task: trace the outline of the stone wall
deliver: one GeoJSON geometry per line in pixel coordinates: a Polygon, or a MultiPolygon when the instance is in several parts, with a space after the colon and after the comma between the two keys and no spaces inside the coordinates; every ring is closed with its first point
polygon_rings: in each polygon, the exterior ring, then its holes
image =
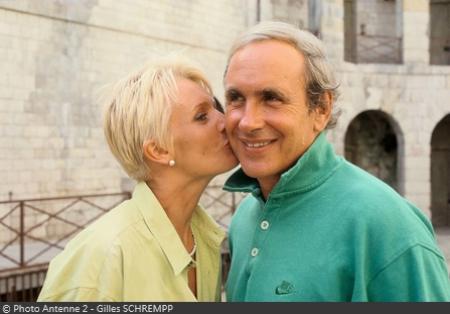
{"type": "Polygon", "coordinates": [[[308,0],[261,0],[260,3],[260,20],[274,20],[281,21],[295,25],[301,28],[309,29],[308,18],[308,0]]]}
{"type": "Polygon", "coordinates": [[[246,17],[242,1],[136,1],[95,0],[73,1],[30,1],[24,0],[8,1],[2,0],[0,4],[0,59],[2,63],[2,74],[0,78],[0,170],[3,178],[0,182],[0,200],[7,200],[12,192],[12,199],[73,194],[119,191],[124,175],[106,147],[101,126],[101,109],[96,101],[100,88],[127,73],[151,58],[174,52],[183,54],[198,62],[207,73],[219,98],[223,98],[221,79],[227,50],[236,33],[246,26],[246,17]]]}
{"type": "MultiPolygon", "coordinates": [[[[244,2],[239,0],[160,1],[72,0],[51,0],[41,1],[19,0],[0,0],[0,58],[2,73],[0,77],[0,201],[71,195],[106,193],[132,189],[134,184],[125,174],[114,159],[105,142],[101,122],[101,109],[98,102],[99,93],[104,85],[113,82],[150,59],[172,53],[184,55],[198,63],[207,74],[219,99],[223,99],[222,76],[230,41],[248,24],[244,2]]],[[[29,236],[55,238],[72,230],[58,219],[53,219],[33,231],[29,236]]],[[[26,229],[49,217],[27,207],[25,221],[26,229]]],[[[19,228],[19,209],[17,206],[4,223],[13,228],[19,228]]],[[[0,230],[1,243],[11,240],[16,236],[3,226],[0,230]]],[[[9,212],[17,203],[0,205],[0,217],[9,212]]],[[[55,214],[61,207],[54,203],[45,206],[50,213],[55,214]]],[[[80,222],[89,220],[89,209],[78,215],[85,218],[74,220],[80,222]]],[[[79,210],[72,208],[67,214],[71,217],[79,210]]],[[[222,182],[225,176],[220,176],[214,182],[222,182]]],[[[219,218],[220,213],[212,213],[219,218]]]]}

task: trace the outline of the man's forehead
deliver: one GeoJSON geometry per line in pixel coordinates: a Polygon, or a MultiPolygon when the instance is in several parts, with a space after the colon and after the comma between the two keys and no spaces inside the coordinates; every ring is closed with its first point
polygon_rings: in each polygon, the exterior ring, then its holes
{"type": "Polygon", "coordinates": [[[251,77],[256,75],[260,76],[263,74],[269,76],[279,76],[288,75],[295,72],[297,74],[302,72],[304,68],[304,59],[301,53],[289,44],[280,41],[270,40],[265,40],[248,44],[237,51],[230,60],[225,78],[226,81],[236,74],[251,77]]]}
{"type": "Polygon", "coordinates": [[[230,63],[243,61],[254,60],[256,61],[261,60],[268,61],[283,60],[283,57],[290,57],[290,61],[297,60],[303,62],[303,55],[292,45],[286,42],[278,40],[274,40],[270,39],[270,40],[255,41],[247,44],[240,48],[232,55],[230,59],[230,63]]]}
{"type": "Polygon", "coordinates": [[[303,57],[297,50],[287,43],[276,41],[264,41],[252,43],[242,48],[235,53],[230,61],[224,80],[226,90],[237,89],[237,90],[248,87],[257,88],[258,90],[269,89],[276,89],[278,86],[283,87],[285,81],[297,80],[301,82],[304,76],[304,62],[303,57]]]}

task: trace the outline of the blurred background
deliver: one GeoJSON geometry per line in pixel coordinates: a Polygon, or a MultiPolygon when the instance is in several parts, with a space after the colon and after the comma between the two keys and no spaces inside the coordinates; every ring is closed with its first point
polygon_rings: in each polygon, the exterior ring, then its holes
{"type": "MultiPolygon", "coordinates": [[[[61,250],[70,238],[85,226],[128,197],[134,186],[111,155],[103,136],[100,105],[97,101],[101,88],[142,65],[146,60],[177,52],[196,61],[208,75],[218,99],[223,100],[222,78],[229,47],[238,33],[261,20],[277,20],[287,22],[312,32],[324,41],[328,54],[338,74],[342,95],[337,104],[343,111],[337,128],[327,133],[337,152],[383,180],[419,207],[433,221],[441,248],[450,260],[450,0],[140,0],[0,0],[0,301],[34,300],[44,279],[48,261],[61,250]]],[[[243,195],[223,192],[220,187],[228,175],[223,175],[214,179],[201,202],[226,230],[233,212],[243,195]]],[[[229,259],[226,244],[223,250],[224,272],[225,277],[229,259]]]]}

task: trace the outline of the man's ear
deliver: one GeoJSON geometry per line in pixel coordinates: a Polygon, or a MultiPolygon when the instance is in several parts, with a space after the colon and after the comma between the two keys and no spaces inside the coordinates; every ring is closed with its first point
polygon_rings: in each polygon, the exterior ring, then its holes
{"type": "Polygon", "coordinates": [[[333,98],[331,93],[330,92],[326,92],[321,95],[320,100],[320,104],[318,104],[314,110],[315,113],[314,118],[314,131],[320,132],[325,129],[331,117],[332,108],[333,104],[333,98]]]}
{"type": "Polygon", "coordinates": [[[153,140],[146,140],[143,145],[143,151],[145,158],[149,160],[150,161],[160,164],[165,164],[165,165],[169,164],[169,161],[173,158],[169,151],[163,148],[156,144],[157,143],[153,140]]]}

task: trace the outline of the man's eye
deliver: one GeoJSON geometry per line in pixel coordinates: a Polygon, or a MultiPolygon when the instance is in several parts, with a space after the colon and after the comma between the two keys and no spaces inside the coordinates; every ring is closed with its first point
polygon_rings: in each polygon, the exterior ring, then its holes
{"type": "Polygon", "coordinates": [[[281,101],[281,99],[277,94],[273,93],[264,93],[263,96],[263,100],[267,102],[280,101],[281,101]]]}
{"type": "Polygon", "coordinates": [[[227,103],[243,102],[244,101],[244,97],[241,95],[237,93],[231,93],[227,95],[226,99],[227,103]]]}

